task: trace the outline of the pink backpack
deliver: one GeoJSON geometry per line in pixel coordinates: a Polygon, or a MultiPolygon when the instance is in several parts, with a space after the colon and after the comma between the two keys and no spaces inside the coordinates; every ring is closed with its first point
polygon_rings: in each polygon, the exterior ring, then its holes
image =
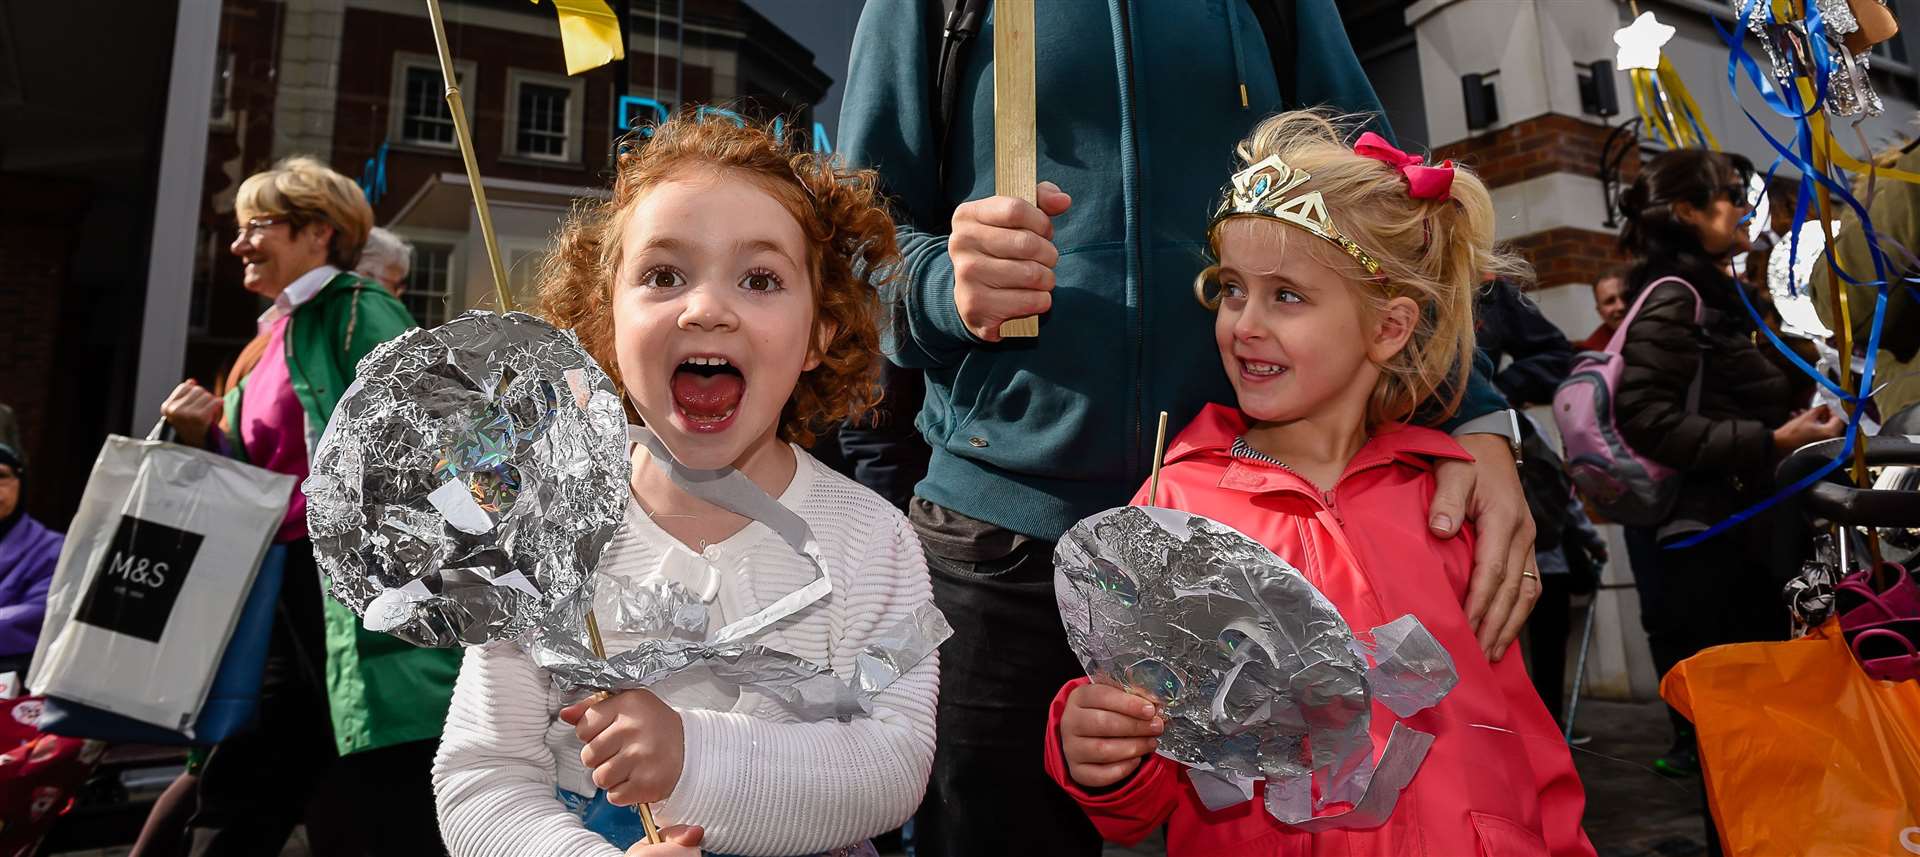
{"type": "MultiPolygon", "coordinates": [[[[1621,352],[1630,326],[1655,288],[1667,283],[1679,283],[1695,296],[1695,325],[1701,324],[1703,308],[1696,288],[1680,277],[1666,277],[1646,285],[1604,350],[1583,352],[1575,357],[1569,377],[1558,386],[1553,402],[1553,415],[1562,440],[1567,473],[1581,495],[1600,513],[1613,521],[1630,526],[1655,526],[1667,518],[1677,497],[1679,480],[1673,478],[1675,471],[1631,449],[1618,430],[1614,409],[1624,363],[1621,352]]],[[[1696,411],[1701,377],[1696,374],[1689,392],[1688,412],[1696,411]]]]}

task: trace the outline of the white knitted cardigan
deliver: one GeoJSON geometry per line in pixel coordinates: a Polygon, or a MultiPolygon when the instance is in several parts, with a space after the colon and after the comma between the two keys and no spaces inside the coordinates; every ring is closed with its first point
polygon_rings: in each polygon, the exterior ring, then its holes
{"type": "MultiPolygon", "coordinates": [[[[655,688],[680,711],[686,727],[683,774],[670,797],[653,805],[656,821],[702,825],[706,851],[748,855],[808,855],[860,841],[902,824],[921,800],[931,765],[939,666],[935,654],[878,694],[872,715],[847,722],[798,722],[777,705],[749,692],[734,700],[701,685],[655,688]]],[[[440,827],[452,857],[547,855],[615,857],[621,853],[567,812],[555,796],[555,784],[583,795],[594,793],[574,730],[555,715],[580,694],[565,698],[517,646],[508,643],[468,650],[459,676],[433,773],[440,827]]],[[[810,523],[833,581],[830,596],[771,627],[764,642],[845,674],[871,637],[932,598],[920,544],[902,515],[871,491],[829,470],[796,446],[797,473],[778,500],[810,523]]],[[[630,501],[626,522],[608,548],[596,573],[637,579],[666,574],[708,597],[715,629],[811,581],[815,568],[773,532],[758,522],[698,554],[667,535],[630,501]]],[[[608,633],[608,651],[618,651],[632,639],[608,633]]]]}

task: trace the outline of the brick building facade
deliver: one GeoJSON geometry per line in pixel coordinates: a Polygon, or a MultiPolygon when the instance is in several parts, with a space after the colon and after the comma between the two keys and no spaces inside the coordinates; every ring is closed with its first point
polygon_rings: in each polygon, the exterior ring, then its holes
{"type": "MultiPolygon", "coordinates": [[[[415,244],[415,268],[404,301],[422,324],[436,324],[474,305],[491,305],[491,279],[447,105],[436,50],[424,4],[414,0],[226,0],[222,8],[216,81],[186,364],[189,376],[214,381],[251,336],[260,303],[237,289],[241,266],[226,250],[233,231],[233,195],[244,178],[292,154],[312,154],[368,186],[382,172],[385,182],[372,193],[376,220],[415,244]]],[[[525,292],[549,237],[576,198],[597,195],[606,184],[620,112],[616,94],[620,63],[568,77],[552,6],[515,0],[454,0],[443,4],[449,44],[469,115],[479,167],[515,292],[525,292]]],[[[788,116],[803,124],[830,83],[808,51],[740,0],[702,0],[677,9],[675,0],[630,0],[625,93],[671,109],[678,104],[726,104],[755,117],[788,116]]],[[[627,106],[632,119],[651,119],[655,112],[636,102],[627,106]]]]}
{"type": "MultiPolygon", "coordinates": [[[[1612,127],[1590,119],[1550,113],[1527,119],[1434,149],[1433,157],[1452,159],[1473,169],[1492,191],[1558,175],[1593,178],[1593,206],[1605,205],[1605,194],[1597,178],[1603,149],[1612,127]]],[[[1567,224],[1506,237],[1509,248],[1527,260],[1535,270],[1534,290],[1566,285],[1590,285],[1597,274],[1626,264],[1630,259],[1617,248],[1617,234],[1605,228],[1567,224]]],[[[1621,182],[1630,182],[1638,173],[1640,159],[1637,150],[1620,161],[1621,182]]]]}

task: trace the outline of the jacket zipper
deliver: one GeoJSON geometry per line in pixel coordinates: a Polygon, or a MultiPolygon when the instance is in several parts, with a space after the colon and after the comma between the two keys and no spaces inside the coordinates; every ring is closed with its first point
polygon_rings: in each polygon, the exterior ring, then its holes
{"type": "Polygon", "coordinates": [[[1380,466],[1391,463],[1390,459],[1370,463],[1358,469],[1350,469],[1342,473],[1332,488],[1320,489],[1304,476],[1283,461],[1253,449],[1258,457],[1230,453],[1230,457],[1259,464],[1277,467],[1307,484],[1310,490],[1286,489],[1318,497],[1337,524],[1344,526],[1344,518],[1337,503],[1337,489],[1340,482],[1353,475],[1380,466]]]}
{"type": "MultiPolygon", "coordinates": [[[[1239,455],[1235,456],[1249,458],[1255,462],[1275,466],[1291,474],[1313,487],[1312,482],[1289,465],[1279,459],[1253,449],[1249,446],[1249,450],[1258,457],[1239,455]]],[[[1329,512],[1334,516],[1336,523],[1344,525],[1344,520],[1340,513],[1335,500],[1335,492],[1338,482],[1335,487],[1319,491],[1319,496],[1329,512]]],[[[1235,443],[1236,448],[1245,441],[1241,439],[1235,443]]]]}

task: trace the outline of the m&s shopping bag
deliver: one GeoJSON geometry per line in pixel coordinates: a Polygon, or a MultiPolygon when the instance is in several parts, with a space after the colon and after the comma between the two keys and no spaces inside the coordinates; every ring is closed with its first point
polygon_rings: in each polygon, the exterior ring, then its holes
{"type": "Polygon", "coordinates": [[[192,731],[273,534],[285,515],[295,479],[201,450],[159,441],[110,436],[103,447],[71,527],[49,591],[46,621],[29,674],[32,693],[71,701],[191,736],[192,731]]]}

